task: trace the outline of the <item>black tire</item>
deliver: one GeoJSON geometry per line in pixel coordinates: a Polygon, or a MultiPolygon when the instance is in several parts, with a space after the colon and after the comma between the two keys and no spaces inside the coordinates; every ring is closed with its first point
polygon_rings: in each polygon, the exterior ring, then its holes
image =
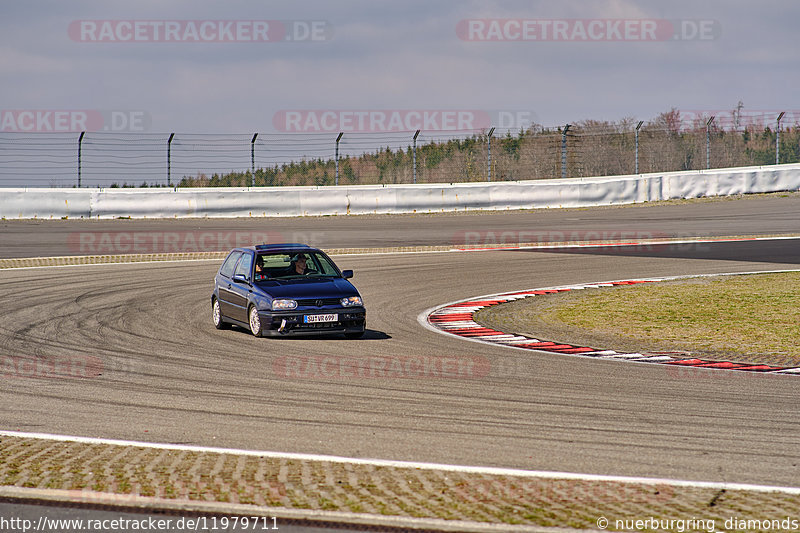
{"type": "Polygon", "coordinates": [[[212,300],[212,320],[216,329],[220,330],[229,329],[230,325],[223,320],[218,300],[215,296],[212,300]]]}
{"type": "Polygon", "coordinates": [[[258,337],[262,336],[263,329],[258,312],[255,306],[251,305],[248,310],[248,320],[251,332],[254,336],[258,337]]]}

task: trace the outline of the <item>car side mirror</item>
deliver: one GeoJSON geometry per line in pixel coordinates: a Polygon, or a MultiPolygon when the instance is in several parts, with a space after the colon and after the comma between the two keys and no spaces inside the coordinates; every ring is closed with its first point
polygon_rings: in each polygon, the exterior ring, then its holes
{"type": "Polygon", "coordinates": [[[233,281],[239,283],[244,283],[249,284],[249,280],[247,278],[244,274],[235,274],[233,277],[233,281]]]}
{"type": "Polygon", "coordinates": [[[343,270],[342,272],[342,276],[344,279],[348,279],[352,278],[354,274],[353,271],[354,270],[343,270]]]}

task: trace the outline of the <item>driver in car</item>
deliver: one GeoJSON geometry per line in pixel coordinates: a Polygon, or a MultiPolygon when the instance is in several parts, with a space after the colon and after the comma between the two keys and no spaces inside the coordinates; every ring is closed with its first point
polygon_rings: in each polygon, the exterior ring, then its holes
{"type": "Polygon", "coordinates": [[[290,266],[287,275],[304,275],[310,271],[307,267],[307,260],[305,254],[298,254],[290,266]]]}

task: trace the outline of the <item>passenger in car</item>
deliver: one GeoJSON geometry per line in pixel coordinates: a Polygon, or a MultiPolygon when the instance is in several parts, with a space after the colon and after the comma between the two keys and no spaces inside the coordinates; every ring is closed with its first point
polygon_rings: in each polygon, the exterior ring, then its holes
{"type": "Polygon", "coordinates": [[[268,278],[268,276],[264,270],[263,263],[263,257],[259,254],[256,259],[254,275],[254,281],[260,281],[264,280],[268,278]]]}

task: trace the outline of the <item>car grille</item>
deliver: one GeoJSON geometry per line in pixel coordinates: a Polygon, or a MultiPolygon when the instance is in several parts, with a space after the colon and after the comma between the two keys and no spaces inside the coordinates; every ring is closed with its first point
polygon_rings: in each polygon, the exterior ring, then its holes
{"type": "Polygon", "coordinates": [[[328,323],[298,324],[294,326],[293,330],[309,330],[332,329],[338,329],[343,327],[343,324],[340,322],[332,322],[328,323]]]}
{"type": "Polygon", "coordinates": [[[321,298],[319,299],[301,299],[297,300],[299,306],[306,306],[317,307],[333,305],[340,305],[340,298],[321,298]]]}

